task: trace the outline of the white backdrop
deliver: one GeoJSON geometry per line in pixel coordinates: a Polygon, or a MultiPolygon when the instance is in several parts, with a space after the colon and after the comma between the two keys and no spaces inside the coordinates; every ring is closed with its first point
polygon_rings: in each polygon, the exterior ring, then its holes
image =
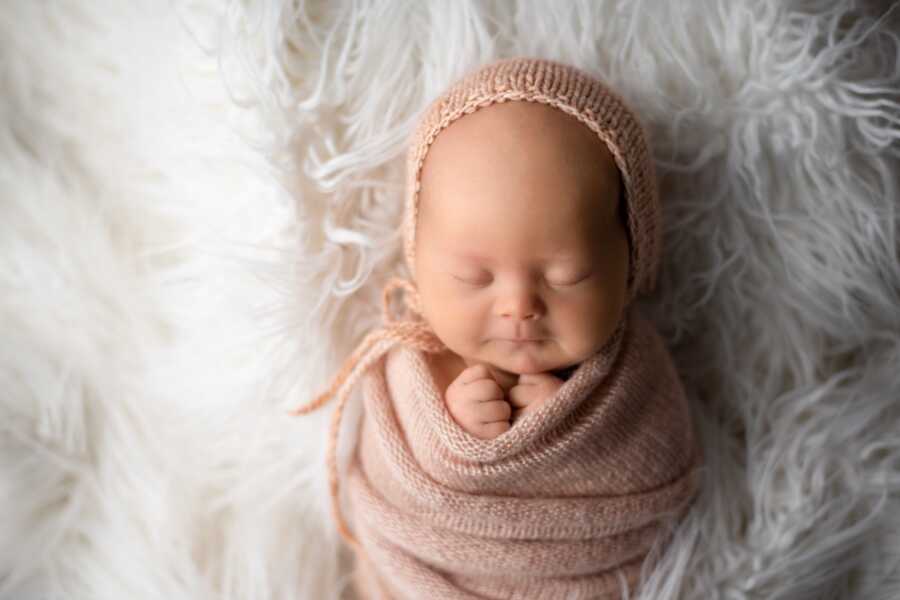
{"type": "Polygon", "coordinates": [[[646,598],[890,598],[900,596],[900,267],[898,263],[898,166],[900,162],[900,7],[893,3],[696,0],[427,2],[375,0],[302,2],[5,2],[0,16],[0,599],[338,599],[350,566],[331,524],[323,456],[329,409],[300,420],[284,414],[318,390],[377,317],[380,284],[398,269],[404,137],[427,102],[465,71],[498,57],[528,54],[571,62],[608,80],[635,106],[649,127],[659,168],[666,228],[662,286],[644,305],[672,347],[703,433],[708,472],[702,496],[646,589],[646,598]]]}

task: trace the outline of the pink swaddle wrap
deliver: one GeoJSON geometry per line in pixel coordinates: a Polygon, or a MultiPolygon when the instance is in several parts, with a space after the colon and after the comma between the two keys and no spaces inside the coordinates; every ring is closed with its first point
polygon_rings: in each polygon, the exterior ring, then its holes
{"type": "Polygon", "coordinates": [[[496,438],[485,440],[471,435],[454,421],[430,372],[426,354],[447,350],[420,315],[415,287],[411,282],[392,282],[385,290],[385,327],[371,333],[351,356],[329,390],[293,413],[304,414],[337,397],[328,452],[333,507],[337,529],[356,551],[359,567],[354,583],[362,597],[375,599],[618,598],[623,579],[633,592],[642,565],[656,543],[661,545],[697,493],[702,459],[683,388],[661,337],[630,302],[639,292],[652,290],[658,269],[661,227],[652,163],[643,130],[624,103],[598,81],[573,68],[550,61],[520,58],[496,62],[464,78],[430,106],[413,136],[409,156],[409,180],[404,227],[407,265],[413,273],[419,175],[426,152],[440,131],[460,117],[495,102],[518,100],[547,103],[579,119],[608,145],[620,170],[628,204],[628,230],[631,249],[627,306],[613,335],[599,352],[581,363],[554,396],[496,438]],[[362,380],[365,409],[359,439],[349,467],[346,486],[353,530],[341,510],[335,449],[341,416],[351,388],[362,380]],[[408,311],[403,320],[393,320],[388,309],[390,293],[399,286],[405,288],[408,311]]]}
{"type": "Polygon", "coordinates": [[[491,441],[473,437],[455,423],[434,383],[423,352],[400,346],[376,363],[363,380],[366,418],[349,474],[348,492],[363,562],[356,584],[370,598],[416,599],[519,598],[526,599],[619,598],[620,583],[616,571],[620,568],[633,592],[643,560],[658,536],[662,544],[669,529],[665,519],[677,519],[694,496],[698,483],[699,447],[695,440],[683,390],[660,338],[636,310],[632,310],[602,352],[582,363],[553,399],[491,441]]]}

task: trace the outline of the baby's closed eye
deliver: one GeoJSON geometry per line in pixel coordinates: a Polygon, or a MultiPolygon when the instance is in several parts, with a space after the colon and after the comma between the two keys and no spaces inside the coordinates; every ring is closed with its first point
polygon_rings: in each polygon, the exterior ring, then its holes
{"type": "Polygon", "coordinates": [[[564,287],[578,284],[590,278],[593,274],[593,269],[583,269],[575,271],[559,271],[548,274],[544,279],[551,285],[564,287]]]}
{"type": "Polygon", "coordinates": [[[473,286],[482,286],[490,284],[493,279],[492,275],[486,271],[458,271],[450,274],[454,279],[465,284],[473,286]]]}
{"type": "MultiPolygon", "coordinates": [[[[593,269],[582,269],[578,270],[556,271],[548,273],[543,276],[544,281],[549,285],[556,287],[564,287],[573,286],[588,280],[593,274],[593,269]]],[[[487,271],[460,271],[451,273],[451,277],[455,280],[470,286],[479,287],[487,286],[493,282],[493,275],[487,271]]]]}

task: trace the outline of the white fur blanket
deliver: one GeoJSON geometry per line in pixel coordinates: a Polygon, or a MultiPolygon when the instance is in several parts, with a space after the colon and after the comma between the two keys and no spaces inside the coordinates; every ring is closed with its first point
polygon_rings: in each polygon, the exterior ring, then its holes
{"type": "Polygon", "coordinates": [[[331,523],[324,457],[328,413],[301,420],[285,414],[322,387],[339,362],[377,319],[378,290],[398,266],[404,140],[417,110],[464,71],[495,58],[524,54],[564,60],[601,75],[620,90],[648,124],[661,177],[666,242],[660,289],[645,307],[668,343],[687,387],[708,460],[702,495],[645,589],[645,598],[884,598],[900,596],[900,308],[898,252],[898,168],[900,164],[900,10],[897,3],[783,0],[422,2],[410,0],[112,2],[3,2],[0,16],[0,599],[337,599],[347,585],[349,564],[331,523]]]}

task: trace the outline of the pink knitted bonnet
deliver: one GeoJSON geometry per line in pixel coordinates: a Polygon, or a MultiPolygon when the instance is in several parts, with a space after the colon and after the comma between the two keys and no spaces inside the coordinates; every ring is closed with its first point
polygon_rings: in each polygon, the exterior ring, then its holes
{"type": "Polygon", "coordinates": [[[409,143],[404,228],[404,247],[406,263],[415,279],[415,238],[421,170],[429,148],[441,131],[465,115],[492,104],[515,100],[545,103],[575,117],[595,133],[608,147],[620,172],[625,189],[630,255],[627,299],[629,303],[637,294],[650,292],[654,287],[658,269],[661,240],[660,210],[652,160],[645,132],[637,118],[620,97],[597,79],[574,67],[550,60],[521,57],[501,60],[482,67],[460,79],[430,105],[421,117],[409,143]]]}

